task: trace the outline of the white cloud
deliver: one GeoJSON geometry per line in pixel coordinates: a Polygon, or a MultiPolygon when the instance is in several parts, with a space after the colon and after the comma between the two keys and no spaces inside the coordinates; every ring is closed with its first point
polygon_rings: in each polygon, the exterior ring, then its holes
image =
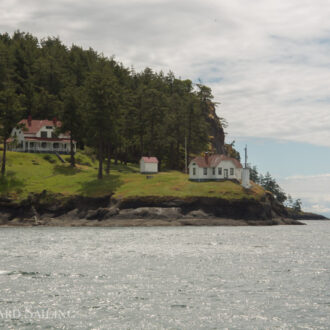
{"type": "Polygon", "coordinates": [[[326,0],[290,0],[286,1],[270,0],[129,0],[99,0],[93,1],[75,0],[44,1],[40,0],[13,0],[0,4],[0,30],[10,32],[16,29],[33,33],[39,37],[58,36],[67,44],[75,43],[86,47],[90,47],[109,56],[114,55],[127,66],[133,65],[139,70],[149,66],[157,70],[171,70],[184,78],[199,79],[212,87],[217,101],[221,102],[218,113],[229,122],[229,130],[232,135],[265,137],[298,141],[330,146],[330,100],[329,96],[330,76],[330,3],[326,0]]]}

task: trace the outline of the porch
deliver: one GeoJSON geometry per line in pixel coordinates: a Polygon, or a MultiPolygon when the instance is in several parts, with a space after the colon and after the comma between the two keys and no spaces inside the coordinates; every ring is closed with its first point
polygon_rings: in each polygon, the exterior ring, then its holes
{"type": "MultiPolygon", "coordinates": [[[[70,145],[70,143],[66,142],[52,142],[36,141],[38,142],[32,141],[25,141],[15,146],[15,145],[9,147],[8,149],[14,151],[18,152],[39,153],[56,153],[56,152],[60,154],[69,154],[71,150],[70,145]]],[[[74,144],[74,152],[76,152],[76,144],[74,144]]]]}

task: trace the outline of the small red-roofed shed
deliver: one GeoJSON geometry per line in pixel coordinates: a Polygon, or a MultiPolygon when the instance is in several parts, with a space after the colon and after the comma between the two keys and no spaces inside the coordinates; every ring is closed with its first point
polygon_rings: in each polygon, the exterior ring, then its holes
{"type": "Polygon", "coordinates": [[[140,172],[144,174],[153,174],[158,173],[158,164],[159,162],[157,158],[155,157],[147,157],[143,156],[140,160],[140,172]]]}

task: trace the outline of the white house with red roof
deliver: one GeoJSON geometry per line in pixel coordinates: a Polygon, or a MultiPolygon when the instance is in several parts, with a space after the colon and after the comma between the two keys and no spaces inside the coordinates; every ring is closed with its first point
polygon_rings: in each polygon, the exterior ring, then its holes
{"type": "Polygon", "coordinates": [[[241,181],[242,179],[243,167],[241,163],[236,159],[229,157],[225,155],[216,154],[212,155],[205,154],[205,156],[199,156],[195,158],[190,162],[189,167],[189,179],[193,181],[206,181],[213,180],[217,181],[224,180],[228,179],[241,181]]]}
{"type": "Polygon", "coordinates": [[[144,174],[151,174],[158,173],[158,164],[159,162],[157,158],[155,157],[141,157],[140,162],[140,172],[144,174]]]}
{"type": "MultiPolygon", "coordinates": [[[[33,120],[30,116],[28,119],[24,119],[19,122],[16,129],[15,127],[12,131],[11,136],[7,141],[9,150],[21,152],[31,152],[52,153],[56,152],[64,154],[70,153],[71,149],[70,136],[70,132],[56,134],[55,129],[61,127],[61,122],[56,120],[55,117],[52,121],[46,120],[33,120]]],[[[76,141],[73,141],[74,151],[76,151],[76,141]]]]}

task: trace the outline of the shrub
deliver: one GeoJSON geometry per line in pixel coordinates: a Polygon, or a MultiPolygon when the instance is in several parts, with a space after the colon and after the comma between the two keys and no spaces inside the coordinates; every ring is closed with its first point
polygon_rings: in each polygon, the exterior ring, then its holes
{"type": "Polygon", "coordinates": [[[54,164],[52,163],[56,163],[56,160],[53,158],[48,154],[44,155],[43,154],[43,159],[47,161],[49,161],[47,162],[54,164]]]}

